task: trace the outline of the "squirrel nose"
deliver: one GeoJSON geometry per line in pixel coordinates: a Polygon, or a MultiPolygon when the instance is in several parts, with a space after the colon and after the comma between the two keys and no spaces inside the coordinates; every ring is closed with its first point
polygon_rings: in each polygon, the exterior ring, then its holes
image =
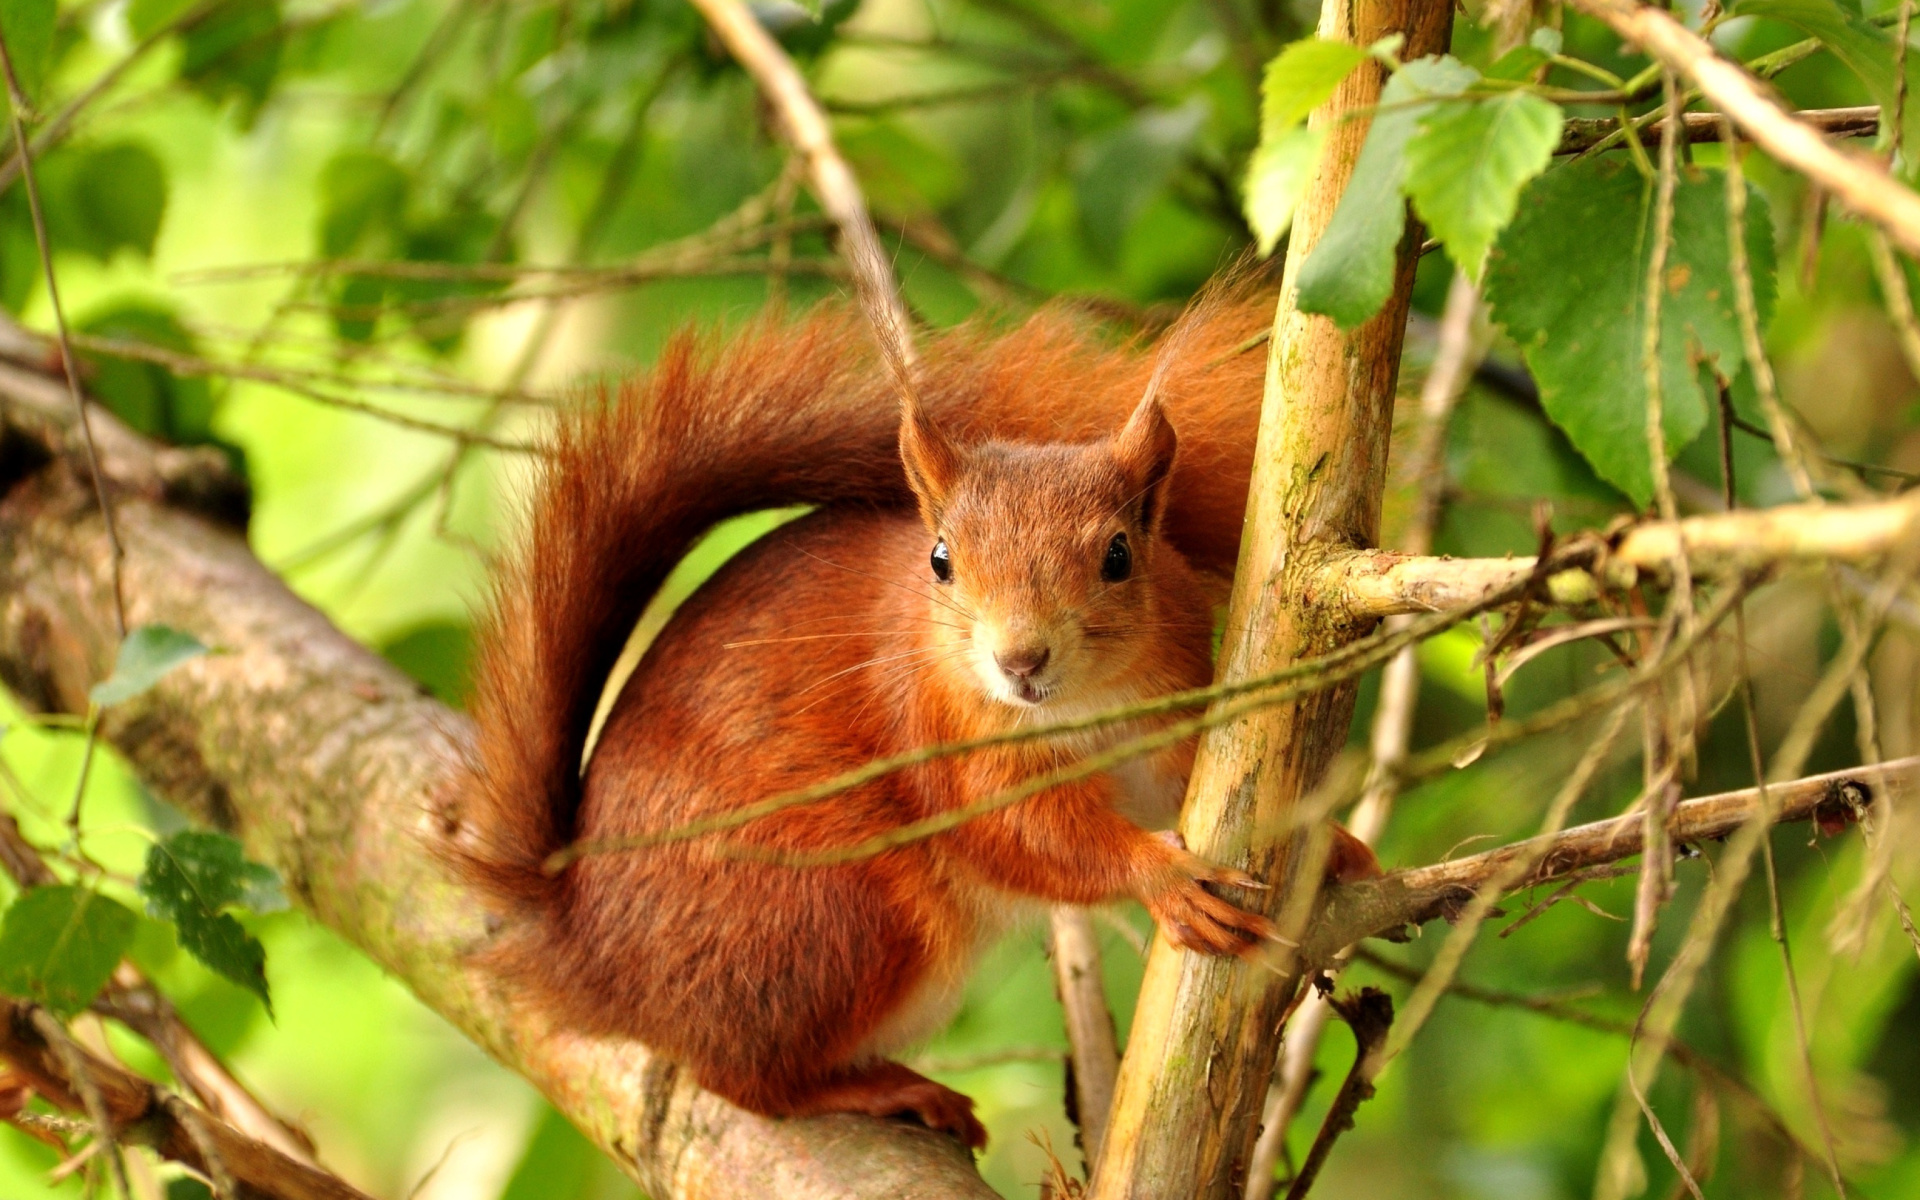
{"type": "Polygon", "coordinates": [[[1005,653],[996,652],[994,656],[996,663],[1006,675],[1016,679],[1026,679],[1040,672],[1050,659],[1050,648],[1043,646],[1025,647],[1005,653]]]}

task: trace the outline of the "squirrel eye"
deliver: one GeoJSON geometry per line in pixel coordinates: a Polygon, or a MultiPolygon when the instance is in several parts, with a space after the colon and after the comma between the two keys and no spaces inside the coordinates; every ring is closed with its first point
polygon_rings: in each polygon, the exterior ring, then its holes
{"type": "Polygon", "coordinates": [[[1106,550],[1101,569],[1101,577],[1108,582],[1118,582],[1126,579],[1130,576],[1132,568],[1132,557],[1129,542],[1126,534],[1122,532],[1114,535],[1106,550]]]}
{"type": "Polygon", "coordinates": [[[942,583],[952,582],[952,568],[949,550],[943,538],[937,541],[931,552],[930,559],[931,568],[937,580],[942,583]]]}

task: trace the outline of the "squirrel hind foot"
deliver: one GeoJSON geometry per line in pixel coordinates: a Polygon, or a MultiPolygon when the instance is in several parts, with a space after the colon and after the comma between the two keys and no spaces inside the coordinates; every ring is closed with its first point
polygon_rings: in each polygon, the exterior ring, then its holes
{"type": "Polygon", "coordinates": [[[792,1106],[787,1115],[803,1116],[845,1112],[878,1117],[912,1116],[931,1129],[952,1134],[972,1150],[983,1150],[988,1140],[986,1129],[973,1113],[973,1101],[965,1095],[932,1080],[899,1063],[885,1060],[845,1070],[792,1106]]]}

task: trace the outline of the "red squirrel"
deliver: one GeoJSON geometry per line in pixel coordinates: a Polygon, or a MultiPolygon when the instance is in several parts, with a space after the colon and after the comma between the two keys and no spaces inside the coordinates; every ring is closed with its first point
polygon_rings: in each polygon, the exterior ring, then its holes
{"type": "MultiPolygon", "coordinates": [[[[1191,741],[1119,770],[1053,788],[938,835],[835,866],[798,866],[766,858],[842,847],[1004,790],[1152,725],[1144,723],[939,759],[717,835],[581,857],[551,876],[542,863],[572,842],[660,833],[908,750],[1078,715],[1209,683],[1212,622],[1237,554],[1260,401],[1263,354],[1243,353],[1271,303],[1223,304],[1186,334],[1157,395],[1145,395],[1151,362],[1137,351],[1100,347],[1056,315],[1003,335],[964,330],[931,338],[904,416],[856,318],[827,309],[790,326],[767,321],[722,345],[683,335],[646,375],[561,417],[533,493],[524,549],[501,568],[477,642],[473,704],[478,747],[462,803],[464,869],[509,920],[490,955],[555,1020],[589,1033],[633,1037],[685,1067],[704,1088],[761,1115],[909,1114],[978,1148],[986,1139],[968,1098],[886,1057],[939,1029],[955,1009],[972,962],[1032,902],[1086,904],[1137,898],[1174,943],[1209,954],[1252,954],[1273,926],[1222,894],[1259,883],[1145,827],[1176,812],[1195,751],[1191,741]],[[724,517],[798,503],[819,507],[743,549],[676,611],[622,689],[583,773],[582,759],[599,694],[642,610],[689,547],[724,517]],[[759,860],[715,852],[727,842],[754,848],[759,860]]],[[[1346,839],[1336,873],[1375,871],[1370,852],[1346,839]]]]}

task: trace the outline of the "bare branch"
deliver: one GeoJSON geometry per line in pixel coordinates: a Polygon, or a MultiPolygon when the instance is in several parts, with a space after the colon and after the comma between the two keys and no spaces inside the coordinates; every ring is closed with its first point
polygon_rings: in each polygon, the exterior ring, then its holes
{"type": "MultiPolygon", "coordinates": [[[[1309,963],[1326,963],[1340,950],[1361,938],[1385,935],[1460,911],[1480,887],[1518,861],[1535,860],[1534,870],[1514,881],[1511,890],[1521,890],[1565,877],[1584,868],[1621,861],[1641,853],[1643,832],[1641,816],[1632,813],[1440,864],[1394,872],[1377,879],[1329,888],[1304,956],[1309,963]]],[[[1916,796],[1915,768],[1920,768],[1919,757],[1768,785],[1768,798],[1779,806],[1777,821],[1851,823],[1854,803],[1878,809],[1916,796]]],[[[1687,800],[1678,805],[1666,827],[1675,843],[1696,843],[1727,838],[1762,809],[1760,789],[1754,788],[1687,800]]]]}
{"type": "Polygon", "coordinates": [[[723,43],[760,88],[779,115],[789,141],[806,162],[812,192],[838,227],[844,254],[884,355],[904,392],[912,391],[907,372],[914,360],[911,324],[874,228],[858,181],[835,145],[828,118],[794,64],[741,0],[691,0],[723,43]]]}
{"type": "Polygon", "coordinates": [[[120,1139],[145,1146],[208,1177],[229,1176],[249,1193],[277,1200],[371,1200],[341,1180],[245,1136],[206,1114],[182,1111],[187,1106],[151,1082],[96,1056],[56,1032],[60,1027],[45,1011],[15,1000],[0,998],[0,1056],[41,1096],[58,1108],[77,1112],[89,1107],[82,1095],[89,1090],[120,1139]]]}
{"type": "MultiPolygon", "coordinates": [[[[1593,598],[1596,578],[1607,587],[1630,587],[1643,571],[1660,572],[1682,553],[1696,576],[1728,577],[1774,562],[1864,562],[1883,557],[1920,533],[1920,491],[1889,499],[1848,505],[1808,503],[1690,517],[1676,522],[1651,521],[1628,528],[1598,562],[1593,573],[1558,571],[1547,580],[1552,598],[1565,604],[1593,598]]],[[[1357,616],[1450,611],[1483,602],[1488,595],[1510,588],[1536,571],[1536,558],[1457,559],[1366,550],[1329,556],[1311,590],[1316,597],[1357,616]]]]}
{"type": "MultiPolygon", "coordinates": [[[[1864,106],[1794,111],[1793,118],[1830,136],[1869,136],[1877,132],[1880,116],[1879,106],[1864,106]]],[[[1571,118],[1566,121],[1556,155],[1574,154],[1592,148],[1618,134],[1622,126],[1618,118],[1571,118]]],[[[1725,139],[1723,114],[1713,112],[1688,112],[1682,115],[1685,141],[1696,144],[1719,142],[1725,139]]]]}

